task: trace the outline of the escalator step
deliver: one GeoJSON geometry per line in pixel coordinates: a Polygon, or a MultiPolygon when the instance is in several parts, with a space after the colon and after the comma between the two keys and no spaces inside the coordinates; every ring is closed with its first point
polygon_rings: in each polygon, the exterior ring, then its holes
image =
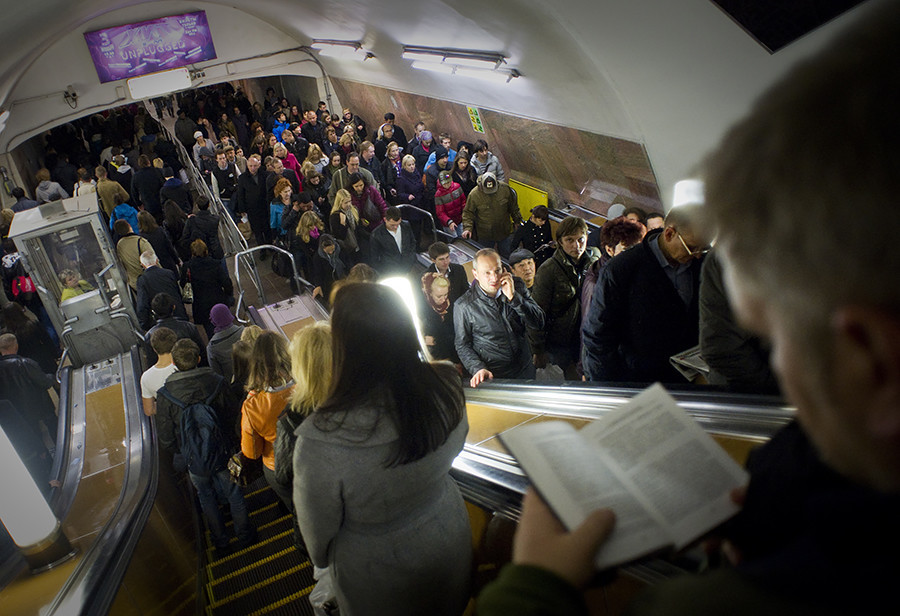
{"type": "MultiPolygon", "coordinates": [[[[215,585],[215,588],[206,587],[210,599],[207,610],[208,614],[218,616],[226,615],[249,614],[268,606],[279,602],[280,598],[286,598],[311,588],[315,583],[313,579],[313,568],[309,562],[292,566],[281,557],[252,568],[238,576],[215,585]]],[[[304,596],[300,596],[292,604],[309,606],[308,600],[304,596]]],[[[300,611],[287,613],[312,613],[311,607],[307,612],[300,611]]],[[[291,555],[296,558],[296,551],[291,555]]]]}
{"type": "MultiPolygon", "coordinates": [[[[258,537],[257,544],[270,540],[274,537],[283,533],[288,530],[292,530],[293,523],[290,515],[285,515],[260,524],[260,520],[252,519],[257,525],[257,531],[258,537]]],[[[207,563],[212,563],[217,560],[213,546],[208,531],[206,532],[206,557],[207,563]]],[[[237,537],[230,537],[230,544],[233,544],[237,541],[237,537]]],[[[254,548],[251,546],[241,552],[254,548]]],[[[236,556],[234,554],[228,556],[236,556]]]]}
{"type": "Polygon", "coordinates": [[[313,589],[313,585],[291,595],[281,600],[266,606],[252,613],[250,616],[293,616],[297,615],[304,616],[313,616],[315,612],[308,600],[309,595],[313,589]]]}
{"type": "Polygon", "coordinates": [[[293,533],[291,528],[269,537],[262,539],[255,544],[245,549],[227,556],[221,559],[209,562],[207,566],[207,579],[211,582],[215,582],[229,573],[257,562],[268,555],[275,554],[293,547],[293,533]]]}
{"type": "MultiPolygon", "coordinates": [[[[282,518],[290,519],[290,515],[285,515],[283,511],[276,502],[274,502],[256,509],[249,511],[250,520],[258,528],[262,526],[267,525],[282,518]]],[[[233,521],[230,517],[229,513],[226,509],[223,513],[226,529],[233,526],[233,521]]],[[[207,527],[206,532],[207,543],[209,538],[209,531],[207,527]]]]}
{"type": "Polygon", "coordinates": [[[223,571],[217,579],[208,581],[209,595],[223,596],[223,589],[232,589],[231,581],[242,578],[257,577],[256,572],[266,568],[273,563],[277,563],[279,571],[288,569],[298,566],[307,566],[310,561],[292,546],[283,550],[266,554],[258,554],[257,558],[242,567],[237,567],[227,572],[223,571]]]}
{"type": "Polygon", "coordinates": [[[277,501],[278,498],[267,484],[256,490],[244,489],[244,498],[249,510],[253,510],[277,501]]]}

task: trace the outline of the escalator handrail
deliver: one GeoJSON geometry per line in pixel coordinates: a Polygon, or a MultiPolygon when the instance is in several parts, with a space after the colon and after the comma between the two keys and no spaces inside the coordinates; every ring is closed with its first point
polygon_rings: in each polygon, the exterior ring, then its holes
{"type": "Polygon", "coordinates": [[[247,243],[230,214],[225,209],[220,199],[213,192],[202,178],[192,157],[187,151],[183,143],[172,135],[164,124],[160,123],[160,127],[166,136],[167,140],[174,144],[180,161],[183,166],[188,172],[190,183],[196,191],[206,196],[209,200],[214,212],[219,216],[221,235],[230,249],[226,252],[239,252],[247,248],[247,243]]]}
{"type": "MultiPolygon", "coordinates": [[[[558,416],[562,418],[597,419],[625,403],[640,392],[641,388],[602,386],[590,383],[570,382],[555,385],[498,379],[481,384],[477,389],[465,389],[466,402],[512,410],[558,416]]],[[[794,418],[794,411],[779,398],[735,394],[717,391],[679,391],[670,389],[670,394],[706,431],[727,436],[764,441],[794,418]]],[[[472,494],[472,502],[514,520],[518,520],[520,500],[528,484],[513,457],[505,453],[468,444],[454,463],[453,475],[464,494],[472,494]]]]}
{"type": "Polygon", "coordinates": [[[130,360],[132,374],[130,379],[122,378],[125,399],[133,404],[125,404],[126,439],[128,443],[128,459],[125,464],[122,493],[111,516],[82,558],[47,612],[59,616],[103,614],[107,613],[119,590],[120,585],[154,504],[158,484],[159,464],[155,427],[150,417],[144,415],[141,404],[139,380],[141,372],[140,357],[136,345],[128,355],[119,356],[123,367],[130,360]]]}

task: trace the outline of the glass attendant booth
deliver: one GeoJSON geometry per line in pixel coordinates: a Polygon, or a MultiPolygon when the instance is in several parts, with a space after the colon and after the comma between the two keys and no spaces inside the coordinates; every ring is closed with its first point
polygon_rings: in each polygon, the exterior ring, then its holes
{"type": "Polygon", "coordinates": [[[141,339],[134,303],[125,275],[118,263],[114,244],[100,214],[96,194],[89,194],[45,204],[16,214],[10,229],[10,236],[14,241],[43,304],[60,338],[67,356],[75,367],[102,360],[120,353],[125,353],[141,339]]]}

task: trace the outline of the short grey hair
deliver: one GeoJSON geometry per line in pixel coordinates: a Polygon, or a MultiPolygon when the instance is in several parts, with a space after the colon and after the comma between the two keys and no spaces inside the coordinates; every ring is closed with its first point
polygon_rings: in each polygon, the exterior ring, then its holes
{"type": "Polygon", "coordinates": [[[147,250],[140,254],[140,260],[142,264],[146,267],[150,267],[158,263],[158,259],[156,253],[152,250],[147,250]]]}

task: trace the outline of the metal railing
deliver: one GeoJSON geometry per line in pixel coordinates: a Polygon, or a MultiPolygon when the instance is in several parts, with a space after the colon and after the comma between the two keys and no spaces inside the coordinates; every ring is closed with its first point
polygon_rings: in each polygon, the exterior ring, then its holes
{"type": "Polygon", "coordinates": [[[455,239],[455,236],[448,234],[441,229],[438,229],[432,214],[426,210],[410,204],[398,204],[397,207],[402,211],[406,209],[415,211],[422,215],[430,221],[433,235],[433,241],[438,241],[438,233],[451,239],[455,239]]]}
{"type": "MultiPolygon", "coordinates": [[[[244,325],[248,324],[249,320],[242,318],[240,312],[245,295],[240,274],[240,267],[242,260],[250,272],[258,279],[255,261],[252,254],[265,250],[273,250],[288,257],[293,271],[293,278],[296,283],[298,293],[305,289],[313,291],[314,285],[300,276],[293,254],[287,250],[273,245],[260,245],[234,254],[234,267],[236,283],[238,288],[239,294],[235,307],[235,318],[244,325]]],[[[258,284],[260,303],[264,305],[268,303],[263,286],[258,284]]]]}
{"type": "MultiPolygon", "coordinates": [[[[215,177],[212,177],[213,189],[205,182],[191,155],[180,141],[171,134],[166,126],[160,123],[160,127],[167,137],[175,146],[178,157],[188,176],[190,186],[210,201],[212,212],[219,216],[219,237],[225,254],[234,254],[248,250],[248,245],[232,216],[227,210],[219,197],[215,177]]],[[[249,271],[258,292],[262,294],[262,283],[254,268],[250,268],[249,271]]]]}

